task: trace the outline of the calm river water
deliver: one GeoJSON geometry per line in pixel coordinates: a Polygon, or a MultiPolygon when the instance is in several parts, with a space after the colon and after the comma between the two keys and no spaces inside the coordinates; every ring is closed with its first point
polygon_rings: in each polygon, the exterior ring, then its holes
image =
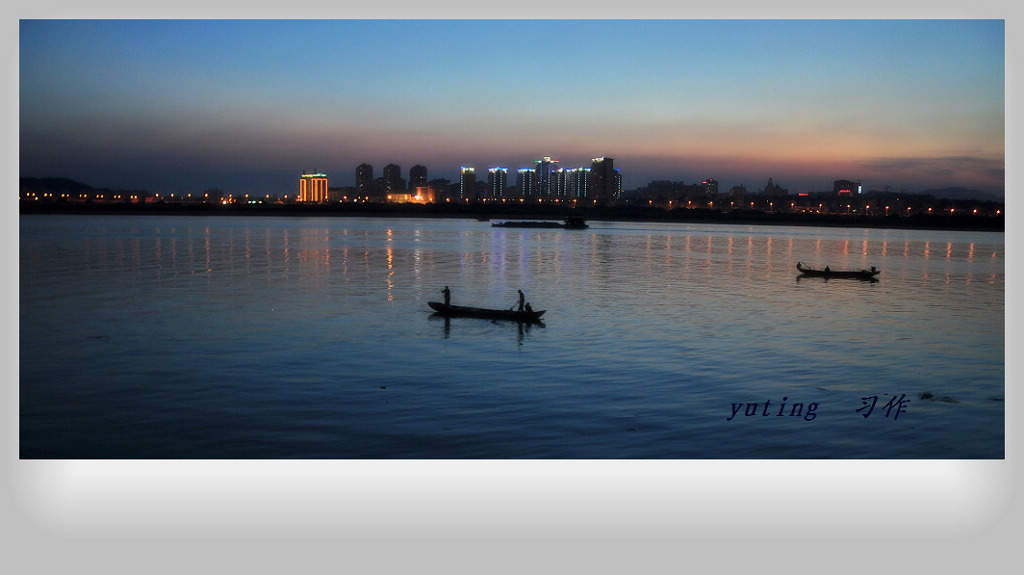
{"type": "Polygon", "coordinates": [[[282,217],[92,216],[20,216],[20,454],[21,458],[1003,458],[1004,454],[1004,236],[1000,233],[596,222],[587,230],[497,228],[472,220],[282,217]],[[534,308],[547,310],[543,326],[434,316],[427,305],[448,285],[453,303],[509,308],[522,288],[534,308]],[[835,269],[879,267],[880,281],[797,279],[796,262],[835,269]]]}

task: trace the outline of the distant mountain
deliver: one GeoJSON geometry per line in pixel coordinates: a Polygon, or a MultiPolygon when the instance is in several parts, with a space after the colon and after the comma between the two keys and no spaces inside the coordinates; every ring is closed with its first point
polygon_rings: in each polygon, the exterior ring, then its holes
{"type": "Polygon", "coordinates": [[[58,177],[44,178],[20,177],[20,188],[21,192],[66,192],[70,193],[77,192],[88,192],[94,189],[92,186],[67,178],[58,177]]]}
{"type": "Polygon", "coordinates": [[[988,201],[1001,203],[1004,202],[1004,198],[987,192],[959,187],[947,187],[949,188],[924,190],[918,193],[921,195],[930,195],[936,198],[942,198],[956,200],[969,200],[988,201]]]}
{"type": "Polygon", "coordinates": [[[19,194],[24,195],[29,193],[42,194],[48,193],[56,195],[63,194],[68,194],[73,197],[78,194],[116,193],[129,194],[145,194],[146,192],[139,190],[134,190],[103,188],[96,188],[90,185],[64,177],[47,177],[43,178],[29,177],[21,177],[19,183],[19,194]]]}

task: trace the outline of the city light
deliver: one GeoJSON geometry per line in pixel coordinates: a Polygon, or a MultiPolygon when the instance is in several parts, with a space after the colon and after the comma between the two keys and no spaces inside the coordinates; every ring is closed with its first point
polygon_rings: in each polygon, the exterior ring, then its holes
{"type": "MultiPolygon", "coordinates": [[[[18,197],[25,202],[180,204],[196,202],[214,205],[313,203],[319,204],[384,203],[432,205],[453,204],[491,206],[514,202],[550,208],[564,206],[568,209],[581,210],[600,205],[610,208],[646,205],[644,209],[676,211],[678,217],[687,217],[680,208],[714,210],[725,213],[745,205],[753,212],[772,214],[780,220],[790,214],[815,213],[833,216],[883,217],[876,207],[884,207],[884,216],[912,217],[955,216],[966,213],[994,218],[1003,216],[1001,206],[990,200],[951,199],[921,194],[890,192],[888,184],[882,189],[863,188],[859,182],[836,180],[832,189],[792,193],[769,178],[766,187],[733,186],[719,196],[717,179],[709,178],[694,183],[660,180],[638,188],[623,190],[617,168],[612,171],[612,157],[593,157],[594,166],[568,169],[551,167],[558,161],[544,155],[533,168],[512,168],[495,165],[486,169],[487,183],[477,181],[473,166],[460,166],[460,180],[439,178],[426,186],[425,166],[414,166],[420,175],[415,186],[398,177],[397,186],[381,177],[370,183],[365,195],[351,195],[348,190],[359,191],[359,185],[330,188],[326,172],[302,170],[296,195],[260,192],[262,197],[246,193],[202,192],[124,193],[120,190],[99,190],[73,193],[45,190],[34,192],[22,189],[18,197]],[[509,186],[506,175],[511,171],[519,178],[509,186]],[[614,173],[614,188],[607,184],[614,173]]],[[[387,173],[397,174],[398,166],[389,163],[387,173]]],[[[707,217],[703,214],[689,213],[688,217],[707,217]]]]}

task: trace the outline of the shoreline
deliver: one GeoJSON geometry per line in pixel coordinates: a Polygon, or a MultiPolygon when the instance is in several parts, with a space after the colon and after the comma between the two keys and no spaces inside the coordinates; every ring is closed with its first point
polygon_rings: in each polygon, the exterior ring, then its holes
{"type": "Polygon", "coordinates": [[[824,227],[904,229],[932,229],[937,230],[1005,232],[1005,216],[951,215],[916,214],[911,216],[884,216],[746,211],[723,211],[678,208],[669,212],[663,209],[626,206],[589,208],[585,211],[570,211],[562,209],[547,209],[536,206],[521,206],[494,208],[484,205],[335,204],[330,205],[273,204],[269,205],[145,204],[106,203],[32,202],[20,201],[19,215],[54,214],[80,215],[221,216],[291,216],[314,217],[445,218],[488,220],[561,220],[571,216],[584,218],[589,221],[619,221],[697,224],[768,225],[824,227]]]}

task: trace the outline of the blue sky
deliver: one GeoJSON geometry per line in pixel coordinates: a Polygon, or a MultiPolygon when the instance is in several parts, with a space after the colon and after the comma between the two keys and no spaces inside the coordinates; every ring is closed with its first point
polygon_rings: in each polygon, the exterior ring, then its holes
{"type": "Polygon", "coordinates": [[[200,192],[212,186],[233,193],[294,193],[300,171],[315,168],[329,174],[332,186],[352,185],[357,164],[372,163],[378,176],[385,164],[426,165],[431,177],[455,178],[461,165],[525,167],[541,156],[552,156],[568,167],[587,165],[594,156],[613,156],[628,189],[658,178],[694,182],[713,176],[725,186],[763,187],[769,177],[794,192],[829,190],[833,179],[859,179],[868,187],[916,190],[955,185],[1003,193],[1005,159],[1004,24],[997,20],[204,20],[23,20],[20,24],[20,164],[22,176],[66,176],[100,187],[122,187],[170,193],[200,192]]]}

